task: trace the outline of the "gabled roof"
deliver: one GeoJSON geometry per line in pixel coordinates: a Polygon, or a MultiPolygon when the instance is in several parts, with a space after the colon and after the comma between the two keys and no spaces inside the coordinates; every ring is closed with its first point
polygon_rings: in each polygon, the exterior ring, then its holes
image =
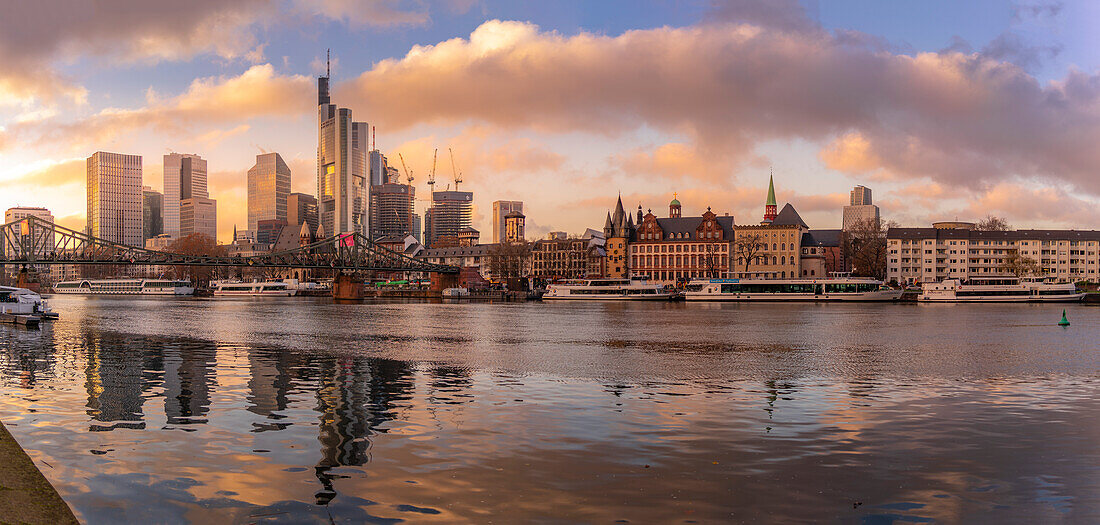
{"type": "Polygon", "coordinates": [[[824,230],[814,230],[803,233],[801,244],[804,246],[840,247],[840,241],[841,229],[826,229],[824,230]]]}
{"type": "Polygon", "coordinates": [[[804,222],[793,206],[789,203],[787,203],[771,222],[772,225],[797,225],[809,229],[808,225],[804,222]]]}
{"type": "MultiPolygon", "coordinates": [[[[682,233],[693,234],[704,220],[702,216],[696,216],[692,217],[668,218],[656,218],[658,225],[666,235],[674,233],[682,233]]],[[[723,231],[723,236],[727,239],[732,239],[734,235],[734,216],[717,216],[715,219],[723,231]]]]}

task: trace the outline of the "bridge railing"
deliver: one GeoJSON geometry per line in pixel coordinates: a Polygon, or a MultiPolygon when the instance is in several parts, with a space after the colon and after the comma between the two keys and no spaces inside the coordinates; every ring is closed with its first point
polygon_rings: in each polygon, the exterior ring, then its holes
{"type": "Polygon", "coordinates": [[[291,249],[248,257],[192,255],[152,250],[96,237],[32,216],[0,226],[0,264],[40,265],[63,264],[104,264],[278,268],[329,269],[359,271],[391,271],[445,273],[457,273],[458,267],[429,263],[383,247],[358,233],[341,234],[291,249]]]}

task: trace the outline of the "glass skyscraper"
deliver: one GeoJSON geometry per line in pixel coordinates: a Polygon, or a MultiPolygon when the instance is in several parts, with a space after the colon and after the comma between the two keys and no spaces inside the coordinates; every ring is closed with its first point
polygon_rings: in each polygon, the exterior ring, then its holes
{"type": "Polygon", "coordinates": [[[291,181],[291,171],[278,153],[257,154],[255,164],[247,173],[247,217],[249,230],[256,231],[258,226],[258,222],[262,220],[279,220],[286,221],[288,216],[287,200],[290,193],[291,181]]]}

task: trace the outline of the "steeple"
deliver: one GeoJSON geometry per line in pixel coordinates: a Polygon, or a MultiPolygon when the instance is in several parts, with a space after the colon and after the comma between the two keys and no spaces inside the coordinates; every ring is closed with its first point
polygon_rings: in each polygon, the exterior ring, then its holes
{"type": "Polygon", "coordinates": [[[774,189],[773,175],[770,173],[769,180],[769,186],[767,199],[763,219],[763,224],[771,223],[775,218],[777,214],[777,207],[774,189]]]}
{"type": "Polygon", "coordinates": [[[674,197],[669,206],[669,218],[681,218],[681,204],[677,197],[677,193],[674,193],[674,197]]]}
{"type": "Polygon", "coordinates": [[[610,239],[613,235],[613,225],[611,215],[608,211],[604,229],[605,239],[610,239]]]}
{"type": "Polygon", "coordinates": [[[644,217],[641,204],[639,204],[637,212],[637,219],[636,223],[637,225],[641,225],[643,221],[643,217],[644,217]]]}

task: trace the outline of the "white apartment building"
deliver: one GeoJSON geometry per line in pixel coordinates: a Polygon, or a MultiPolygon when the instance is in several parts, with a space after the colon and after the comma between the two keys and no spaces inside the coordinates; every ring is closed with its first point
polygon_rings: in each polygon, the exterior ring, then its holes
{"type": "Polygon", "coordinates": [[[1010,253],[1016,252],[1037,262],[1042,275],[1052,277],[1059,282],[1100,281],[1100,231],[1050,230],[977,231],[963,223],[945,227],[921,228],[891,228],[887,233],[887,280],[905,284],[938,281],[947,278],[966,280],[984,277],[1010,276],[1002,268],[1004,260],[1010,253]]]}

